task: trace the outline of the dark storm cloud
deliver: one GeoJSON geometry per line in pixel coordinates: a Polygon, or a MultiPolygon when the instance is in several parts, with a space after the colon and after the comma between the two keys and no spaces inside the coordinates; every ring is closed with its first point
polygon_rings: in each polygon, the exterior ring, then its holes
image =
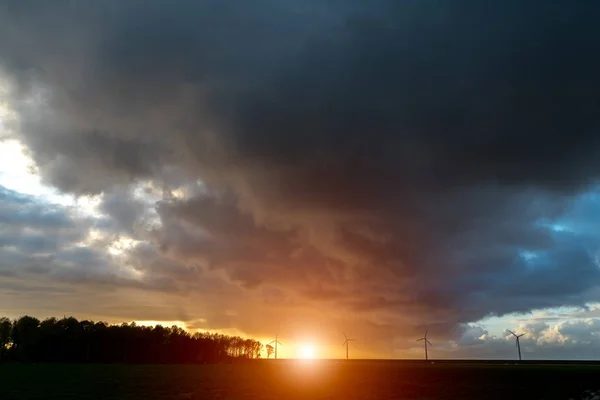
{"type": "MultiPolygon", "coordinates": [[[[597,51],[599,6],[592,2],[549,1],[542,4],[507,1],[482,4],[462,2],[332,1],[262,1],[251,2],[186,1],[59,2],[3,2],[0,6],[0,61],[16,87],[13,106],[20,115],[21,139],[28,145],[44,179],[62,189],[80,193],[99,193],[139,179],[152,179],[167,185],[169,169],[204,181],[207,187],[193,199],[164,201],[157,209],[163,225],[152,231],[153,242],[162,253],[206,268],[226,271],[230,279],[252,289],[267,283],[295,292],[302,302],[362,313],[367,318],[392,318],[400,332],[413,334],[426,324],[450,335],[459,325],[485,316],[597,300],[592,294],[600,282],[600,273],[594,255],[598,245],[596,233],[579,233],[576,238],[556,234],[539,221],[557,221],[571,209],[574,196],[598,180],[600,58],[597,51]],[[522,257],[524,251],[535,253],[535,261],[522,257]],[[26,101],[34,94],[46,101],[26,101]]],[[[136,213],[117,200],[105,203],[106,210],[130,226],[136,213]]]]}
{"type": "Polygon", "coordinates": [[[256,225],[251,216],[243,213],[233,204],[225,200],[220,201],[210,197],[197,197],[188,201],[174,201],[161,203],[157,210],[164,224],[156,240],[165,252],[173,251],[181,257],[199,260],[210,269],[226,268],[233,280],[240,281],[250,288],[265,282],[279,283],[284,285],[291,282],[308,283],[314,278],[318,278],[318,283],[324,285],[333,283],[333,275],[340,266],[335,264],[309,246],[303,243],[295,230],[283,229],[278,230],[256,225]],[[184,229],[184,225],[191,225],[201,230],[195,232],[184,229]]]}
{"type": "Polygon", "coordinates": [[[100,208],[102,212],[109,217],[112,224],[117,225],[114,227],[117,232],[122,232],[130,236],[135,236],[136,227],[143,218],[146,207],[139,199],[135,199],[129,191],[123,190],[107,193],[103,196],[100,208]]]}

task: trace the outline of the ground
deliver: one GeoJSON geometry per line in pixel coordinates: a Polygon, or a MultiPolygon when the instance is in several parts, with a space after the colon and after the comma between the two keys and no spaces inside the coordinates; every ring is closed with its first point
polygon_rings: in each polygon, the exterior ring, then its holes
{"type": "Polygon", "coordinates": [[[181,399],[374,399],[501,399],[505,400],[524,399],[593,399],[597,390],[600,394],[600,364],[587,364],[550,365],[534,364],[509,365],[504,363],[435,363],[392,361],[299,361],[272,360],[237,364],[187,366],[171,365],[96,365],[7,364],[0,365],[0,400],[59,399],[63,400],[110,399],[181,399]]]}

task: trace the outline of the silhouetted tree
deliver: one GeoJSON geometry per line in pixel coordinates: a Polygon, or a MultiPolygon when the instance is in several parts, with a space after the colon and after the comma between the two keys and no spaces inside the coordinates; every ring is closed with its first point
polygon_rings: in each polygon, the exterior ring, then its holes
{"type": "Polygon", "coordinates": [[[11,343],[11,339],[12,323],[9,318],[3,317],[0,320],[0,362],[4,361],[4,356],[8,348],[11,343]]]}
{"type": "Polygon", "coordinates": [[[259,358],[263,345],[256,340],[211,333],[196,333],[192,335],[180,327],[174,326],[169,328],[158,325],[152,327],[138,326],[134,323],[117,325],[110,325],[104,322],[80,321],[72,317],[59,319],[49,318],[41,322],[37,319],[29,316],[25,316],[15,321],[0,317],[0,359],[27,362],[128,363],[211,363],[231,361],[237,359],[248,359],[259,358]]]}
{"type": "Polygon", "coordinates": [[[34,361],[39,357],[40,333],[40,321],[36,318],[28,316],[22,316],[13,326],[12,333],[11,335],[15,353],[18,358],[23,361],[34,361]]]}

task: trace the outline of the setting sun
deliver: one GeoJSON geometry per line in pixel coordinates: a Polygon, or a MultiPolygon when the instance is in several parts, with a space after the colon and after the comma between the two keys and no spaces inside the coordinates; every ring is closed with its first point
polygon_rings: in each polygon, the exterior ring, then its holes
{"type": "Polygon", "coordinates": [[[314,358],[314,348],[313,346],[309,344],[305,344],[300,347],[299,354],[299,358],[306,359],[310,359],[314,358]]]}

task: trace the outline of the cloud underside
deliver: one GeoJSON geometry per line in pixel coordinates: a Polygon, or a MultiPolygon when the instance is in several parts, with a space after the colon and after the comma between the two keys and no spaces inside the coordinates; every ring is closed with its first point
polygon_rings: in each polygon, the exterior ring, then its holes
{"type": "MultiPolygon", "coordinates": [[[[382,1],[260,1],[225,5],[215,1],[187,2],[138,1],[110,2],[0,2],[0,61],[10,90],[9,103],[17,118],[6,126],[27,146],[44,181],[64,191],[80,195],[103,195],[103,211],[111,223],[78,222],[78,227],[67,226],[45,246],[63,248],[52,240],[81,241],[82,230],[99,229],[140,239],[116,260],[93,259],[99,267],[119,261],[137,271],[133,276],[115,272],[102,282],[193,297],[209,325],[211,307],[222,310],[211,317],[254,332],[270,330],[291,309],[300,321],[333,316],[372,335],[412,335],[427,327],[447,337],[486,316],[599,301],[598,234],[588,227],[599,221],[600,206],[592,190],[598,179],[600,59],[595,48],[600,8],[595,5],[546,2],[543,6],[508,0],[491,5],[382,1]],[[160,200],[149,208],[132,194],[132,187],[143,181],[159,188],[160,200]],[[226,314],[228,307],[244,311],[226,314]]],[[[12,241],[13,225],[60,224],[50,213],[40,221],[12,220],[2,241],[12,241]]],[[[90,271],[75,265],[65,276],[89,278],[90,271]]],[[[40,245],[40,238],[11,245],[22,250],[40,245]]]]}

